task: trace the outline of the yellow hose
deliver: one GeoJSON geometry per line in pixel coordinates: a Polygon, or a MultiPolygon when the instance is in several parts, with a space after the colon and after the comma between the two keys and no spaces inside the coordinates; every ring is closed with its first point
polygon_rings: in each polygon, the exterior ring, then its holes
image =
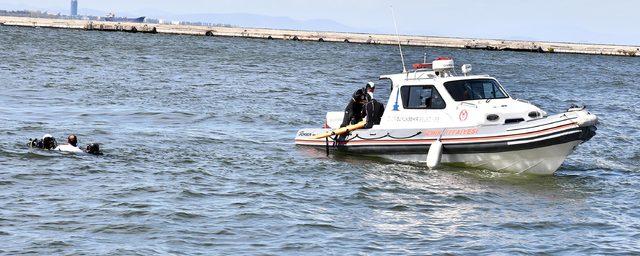
{"type": "Polygon", "coordinates": [[[349,132],[352,131],[363,128],[366,124],[365,120],[362,121],[356,124],[351,125],[337,129],[327,132],[313,136],[313,139],[319,139],[331,136],[337,135],[341,135],[349,132]]]}

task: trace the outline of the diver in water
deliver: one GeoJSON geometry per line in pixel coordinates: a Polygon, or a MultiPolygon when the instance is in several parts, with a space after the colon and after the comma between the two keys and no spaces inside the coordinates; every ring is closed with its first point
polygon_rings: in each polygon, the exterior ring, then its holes
{"type": "Polygon", "coordinates": [[[368,82],[365,87],[359,89],[353,94],[351,99],[349,103],[345,109],[345,113],[343,119],[343,121],[340,127],[345,127],[351,124],[359,123],[365,116],[364,106],[371,98],[368,93],[373,93],[375,89],[375,84],[372,82],[368,82]]]}
{"type": "Polygon", "coordinates": [[[83,152],[83,150],[78,147],[77,144],[77,139],[76,135],[72,134],[70,135],[69,135],[67,140],[68,144],[57,146],[54,150],[66,152],[71,152],[76,153],[83,152]]]}
{"type": "Polygon", "coordinates": [[[69,135],[67,140],[68,144],[62,145],[58,145],[55,139],[49,134],[44,135],[42,140],[34,139],[30,139],[28,145],[31,148],[36,148],[46,150],[52,150],[64,152],[78,153],[82,153],[82,152],[94,155],[102,155],[100,148],[98,143],[93,143],[89,144],[84,148],[78,147],[78,143],[77,136],[73,134],[69,135]]]}
{"type": "Polygon", "coordinates": [[[99,144],[97,143],[90,143],[92,144],[88,144],[83,151],[89,154],[96,155],[102,155],[104,154],[100,151],[99,144]]]}
{"type": "Polygon", "coordinates": [[[29,139],[28,146],[31,148],[36,148],[46,150],[52,150],[56,148],[57,147],[57,143],[54,137],[49,134],[45,134],[42,139],[43,140],[33,139],[29,139]]]}

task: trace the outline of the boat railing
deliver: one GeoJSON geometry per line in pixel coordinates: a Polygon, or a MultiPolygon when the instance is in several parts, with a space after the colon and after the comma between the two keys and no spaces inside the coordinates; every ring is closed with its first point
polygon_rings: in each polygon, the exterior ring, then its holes
{"type": "Polygon", "coordinates": [[[467,102],[461,102],[459,106],[466,105],[467,105],[474,108],[478,108],[478,106],[476,104],[467,102]]]}
{"type": "Polygon", "coordinates": [[[417,69],[406,73],[407,75],[406,80],[413,80],[428,79],[432,79],[437,77],[434,74],[428,73],[433,71],[429,69],[417,69]]]}

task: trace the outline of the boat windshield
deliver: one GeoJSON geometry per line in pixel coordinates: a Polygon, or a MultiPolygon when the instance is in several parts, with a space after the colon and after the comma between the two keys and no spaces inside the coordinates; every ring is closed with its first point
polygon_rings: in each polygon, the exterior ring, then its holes
{"type": "Polygon", "coordinates": [[[479,100],[486,99],[497,99],[508,98],[508,97],[495,80],[489,79],[475,79],[473,80],[465,80],[446,82],[444,85],[446,89],[455,101],[479,100]]]}

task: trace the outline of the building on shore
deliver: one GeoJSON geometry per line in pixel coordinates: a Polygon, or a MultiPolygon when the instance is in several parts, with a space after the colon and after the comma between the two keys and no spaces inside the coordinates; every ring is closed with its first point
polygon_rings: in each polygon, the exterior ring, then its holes
{"type": "Polygon", "coordinates": [[[70,16],[74,17],[78,15],[78,1],[76,0],[71,0],[70,7],[70,16]]]}

